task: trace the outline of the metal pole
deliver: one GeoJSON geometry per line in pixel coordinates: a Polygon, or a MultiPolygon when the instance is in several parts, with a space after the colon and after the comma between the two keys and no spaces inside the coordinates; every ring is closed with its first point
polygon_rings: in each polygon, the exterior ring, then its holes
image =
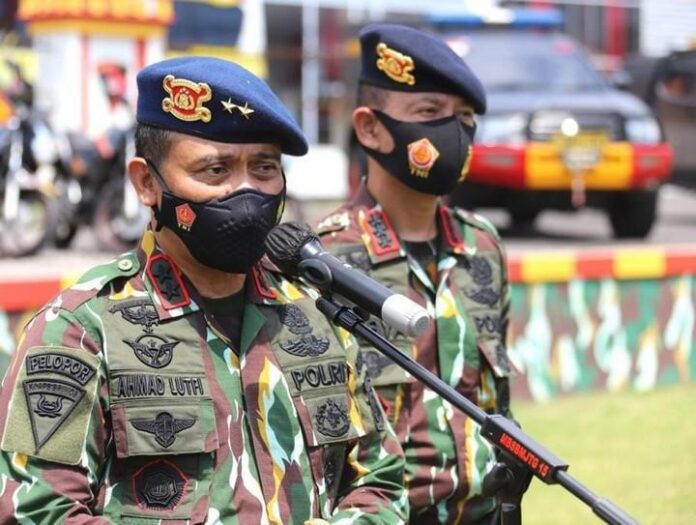
{"type": "Polygon", "coordinates": [[[320,38],[319,29],[320,13],[318,0],[304,0],[302,7],[302,127],[309,143],[315,145],[318,141],[319,131],[318,104],[320,81],[320,68],[319,60],[320,38]]]}

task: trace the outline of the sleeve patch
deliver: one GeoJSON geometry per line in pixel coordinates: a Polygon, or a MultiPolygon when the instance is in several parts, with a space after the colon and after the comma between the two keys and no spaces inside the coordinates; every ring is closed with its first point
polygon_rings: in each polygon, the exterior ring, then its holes
{"type": "Polygon", "coordinates": [[[58,463],[75,465],[80,462],[97,388],[99,359],[88,352],[63,347],[37,347],[29,350],[22,369],[15,383],[6,426],[1,448],[6,451],[18,452],[58,463]]]}

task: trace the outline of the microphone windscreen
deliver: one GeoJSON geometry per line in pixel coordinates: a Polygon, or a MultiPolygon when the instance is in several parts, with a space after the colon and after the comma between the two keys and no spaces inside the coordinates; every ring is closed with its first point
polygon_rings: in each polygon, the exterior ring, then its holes
{"type": "Polygon", "coordinates": [[[307,243],[313,241],[319,241],[318,237],[311,229],[308,225],[291,222],[287,222],[278,225],[273,228],[268,235],[265,242],[267,254],[271,261],[283,272],[293,276],[298,275],[298,265],[300,262],[300,249],[307,243]]]}

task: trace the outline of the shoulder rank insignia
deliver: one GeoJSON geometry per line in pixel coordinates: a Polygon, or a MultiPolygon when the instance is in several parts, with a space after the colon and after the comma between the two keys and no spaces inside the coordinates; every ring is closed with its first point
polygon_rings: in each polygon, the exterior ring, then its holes
{"type": "Polygon", "coordinates": [[[426,138],[420,139],[407,145],[408,154],[409,168],[412,175],[422,178],[427,178],[431,169],[437,160],[440,154],[433,144],[426,138]]]}
{"type": "Polygon", "coordinates": [[[162,99],[162,107],[163,111],[170,113],[175,117],[184,121],[195,121],[200,120],[207,123],[211,120],[211,111],[202,104],[212,99],[212,91],[208,84],[204,83],[198,83],[185,79],[177,79],[172,75],[167,75],[163,80],[163,87],[169,96],[162,99]]]}
{"type": "Polygon", "coordinates": [[[379,43],[375,49],[379,57],[376,62],[377,68],[385,73],[388,77],[397,82],[411,85],[415,85],[415,78],[411,73],[415,67],[412,58],[388,47],[385,43],[379,43]]]}
{"type": "Polygon", "coordinates": [[[401,250],[400,244],[397,237],[390,224],[384,212],[379,209],[371,209],[359,212],[359,222],[361,227],[367,236],[367,241],[368,250],[378,259],[386,258],[399,254],[401,250]]]}
{"type": "Polygon", "coordinates": [[[450,210],[444,206],[440,206],[439,210],[440,226],[441,231],[444,235],[445,240],[454,251],[456,253],[463,253],[464,249],[464,243],[455,223],[450,210]]]}
{"type": "Polygon", "coordinates": [[[187,306],[190,302],[190,298],[187,290],[180,276],[166,255],[160,253],[150,258],[147,264],[146,272],[159,299],[163,307],[168,310],[179,307],[187,306]]]}
{"type": "Polygon", "coordinates": [[[163,447],[168,448],[176,441],[176,434],[193,426],[197,418],[176,419],[168,412],[161,412],[153,419],[134,419],[130,421],[131,425],[138,430],[155,435],[155,441],[163,447]]]}

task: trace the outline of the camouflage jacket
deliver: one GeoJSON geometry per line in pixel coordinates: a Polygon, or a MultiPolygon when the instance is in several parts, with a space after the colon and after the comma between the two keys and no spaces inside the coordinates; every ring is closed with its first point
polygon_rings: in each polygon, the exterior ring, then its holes
{"type": "MultiPolygon", "coordinates": [[[[437,259],[438,282],[434,283],[416,258],[409,255],[380,207],[363,186],[353,200],[318,224],[316,228],[324,245],[341,259],[424,306],[436,320],[421,336],[412,341],[374,319],[370,323],[394,344],[486,411],[508,413],[509,389],[509,364],[505,345],[509,305],[505,258],[495,227],[477,215],[443,206],[438,209],[439,244],[437,259]]],[[[495,509],[495,501],[480,496],[482,479],[494,462],[493,448],[480,435],[480,426],[452,407],[375,350],[364,348],[361,353],[377,391],[389,408],[388,414],[406,454],[406,480],[412,515],[431,523],[471,523],[495,509]]]]}
{"type": "Polygon", "coordinates": [[[403,453],[363,370],[356,367],[358,346],[347,333],[332,326],[316,310],[308,293],[274,273],[256,268],[247,279],[240,349],[234,350],[216,326],[207,319],[195,290],[146,232],[138,252],[128,252],[113,262],[94,268],[42,310],[29,322],[3,383],[0,399],[0,523],[147,523],[302,524],[314,518],[334,523],[403,523],[409,509],[403,485],[403,453]]]}

